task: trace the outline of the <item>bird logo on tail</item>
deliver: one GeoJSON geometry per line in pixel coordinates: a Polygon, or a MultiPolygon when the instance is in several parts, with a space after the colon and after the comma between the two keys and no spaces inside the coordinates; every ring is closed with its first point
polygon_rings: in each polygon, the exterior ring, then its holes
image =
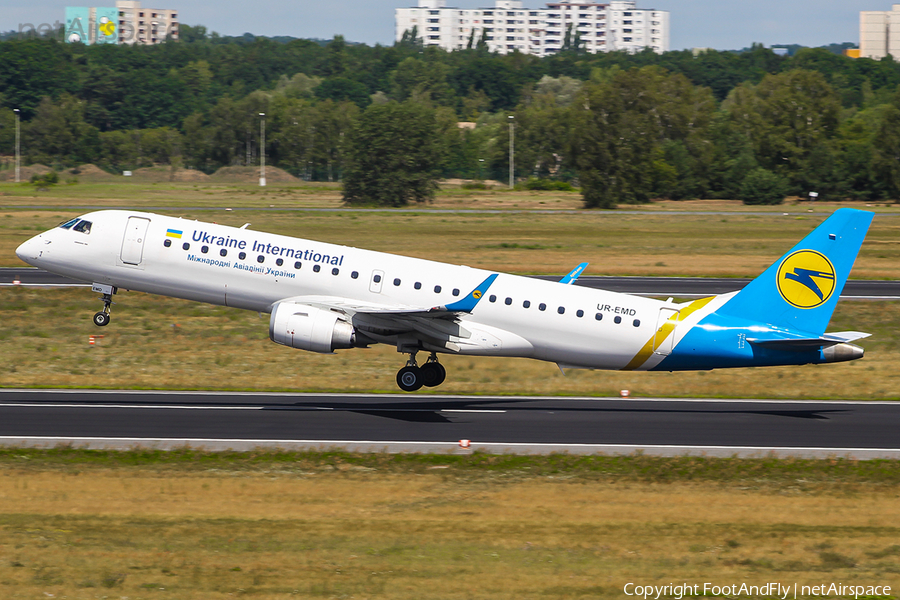
{"type": "Polygon", "coordinates": [[[824,254],[811,250],[799,250],[786,257],[778,269],[777,280],[778,289],[783,299],[794,307],[805,309],[815,308],[827,302],[835,289],[836,277],[834,266],[824,254]]]}

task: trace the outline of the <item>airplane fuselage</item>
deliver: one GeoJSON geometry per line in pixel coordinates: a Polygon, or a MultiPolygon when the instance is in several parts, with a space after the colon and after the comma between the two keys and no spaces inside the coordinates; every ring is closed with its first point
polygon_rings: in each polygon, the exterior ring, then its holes
{"type": "Polygon", "coordinates": [[[268,313],[285,301],[317,306],[340,313],[366,343],[391,343],[404,353],[418,350],[487,356],[515,356],[554,362],[564,366],[599,369],[670,370],[830,362],[821,348],[795,350],[755,346],[746,340],[763,336],[803,338],[806,332],[733,316],[712,320],[712,316],[737,293],[677,303],[499,273],[482,296],[475,294],[474,308],[451,319],[436,320],[410,314],[397,318],[392,312],[454,305],[492,275],[491,271],[138,211],[109,210],[85,214],[76,224],[47,231],[23,244],[16,253],[29,264],[73,278],[107,286],[268,313]]]}

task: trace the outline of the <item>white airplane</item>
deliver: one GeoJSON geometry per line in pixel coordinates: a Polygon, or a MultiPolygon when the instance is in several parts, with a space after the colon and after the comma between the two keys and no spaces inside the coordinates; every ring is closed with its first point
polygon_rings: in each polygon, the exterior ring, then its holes
{"type": "Polygon", "coordinates": [[[861,358],[864,350],[850,342],[870,335],[858,332],[824,333],[874,214],[847,208],[840,209],[741,291],[678,303],[570,285],[584,269],[584,263],[558,283],[307,240],[179,218],[126,210],[103,210],[72,219],[23,243],[15,252],[23,261],[51,272],[92,283],[95,291],[102,293],[104,307],[93,319],[96,326],[108,325],[113,294],[124,289],[270,313],[269,337],[278,344],[320,353],[381,343],[392,345],[410,358],[397,375],[398,386],[406,392],[441,385],[447,374],[437,354],[522,357],[554,362],[561,368],[667,371],[836,362],[861,358]],[[421,366],[415,356],[423,351],[431,354],[421,366]]]}

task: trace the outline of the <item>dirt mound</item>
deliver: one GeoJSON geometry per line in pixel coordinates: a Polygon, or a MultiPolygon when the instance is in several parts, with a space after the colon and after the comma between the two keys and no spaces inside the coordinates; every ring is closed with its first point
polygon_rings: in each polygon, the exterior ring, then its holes
{"type": "Polygon", "coordinates": [[[116,176],[107,172],[92,164],[85,164],[66,171],[66,174],[77,178],[81,181],[109,181],[117,178],[116,176]]]}
{"type": "MultiPolygon", "coordinates": [[[[247,166],[232,166],[219,168],[212,176],[213,180],[225,182],[254,183],[258,183],[260,170],[257,166],[245,167],[247,166]]],[[[289,173],[277,167],[266,166],[266,182],[281,183],[299,182],[300,180],[289,173]]]]}
{"type": "MultiPolygon", "coordinates": [[[[52,170],[48,167],[41,164],[34,164],[32,165],[20,167],[20,182],[28,182],[33,175],[42,175],[52,170]]],[[[0,181],[15,182],[15,171],[14,167],[12,169],[0,171],[0,181]]]]}
{"type": "Polygon", "coordinates": [[[172,167],[164,166],[142,168],[134,171],[130,179],[137,181],[148,182],[166,182],[170,181],[181,182],[205,182],[211,178],[207,175],[199,171],[188,169],[176,169],[173,174],[172,167]]]}

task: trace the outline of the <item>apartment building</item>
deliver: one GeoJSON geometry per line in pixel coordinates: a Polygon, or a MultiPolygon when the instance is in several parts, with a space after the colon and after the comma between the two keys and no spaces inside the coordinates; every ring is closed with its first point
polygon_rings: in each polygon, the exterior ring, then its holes
{"type": "Polygon", "coordinates": [[[568,34],[572,44],[577,36],[582,47],[592,53],[616,50],[636,52],[648,47],[659,53],[669,50],[669,12],[649,9],[637,9],[635,0],[612,0],[609,4],[567,2],[549,3],[542,9],[525,8],[521,0],[497,0],[492,8],[466,9],[447,7],[444,0],[418,0],[418,7],[395,9],[396,40],[400,40],[405,32],[415,28],[422,43],[450,50],[466,48],[471,40],[474,45],[484,36],[490,51],[504,53],[519,52],[541,56],[551,55],[562,50],[568,34]]]}
{"type": "Polygon", "coordinates": [[[900,58],[900,4],[894,4],[891,11],[860,11],[860,37],[859,56],[867,58],[880,59],[890,55],[896,59],[900,58]]]}
{"type": "Polygon", "coordinates": [[[120,0],[115,3],[119,16],[119,44],[136,44],[149,45],[163,43],[170,35],[173,40],[179,39],[179,30],[178,11],[173,9],[147,8],[142,7],[140,1],[134,0],[120,0]]]}

